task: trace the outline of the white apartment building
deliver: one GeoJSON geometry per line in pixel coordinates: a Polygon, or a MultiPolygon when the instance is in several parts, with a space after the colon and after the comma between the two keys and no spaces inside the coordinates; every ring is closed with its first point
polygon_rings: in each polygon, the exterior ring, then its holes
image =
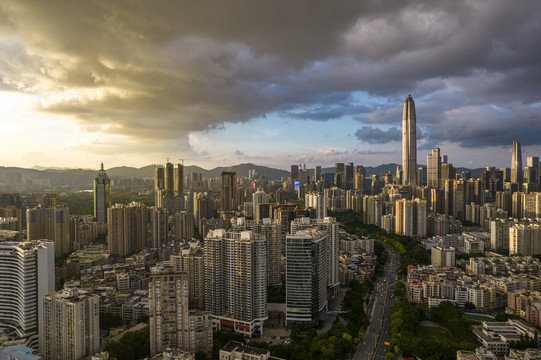
{"type": "Polygon", "coordinates": [[[25,340],[25,344],[30,347],[36,349],[39,343],[39,337],[42,337],[43,331],[41,324],[43,312],[43,305],[40,300],[47,294],[54,291],[54,243],[49,241],[36,241],[23,242],[0,242],[0,327],[12,333],[14,337],[25,340]]]}

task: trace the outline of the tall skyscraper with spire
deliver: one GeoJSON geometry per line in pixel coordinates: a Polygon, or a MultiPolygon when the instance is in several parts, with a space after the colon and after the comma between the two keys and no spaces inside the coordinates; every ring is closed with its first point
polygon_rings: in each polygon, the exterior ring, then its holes
{"type": "Polygon", "coordinates": [[[520,188],[522,186],[523,180],[523,172],[522,161],[521,146],[518,141],[513,141],[512,157],[511,170],[511,183],[518,183],[520,188]]]}
{"type": "Polygon", "coordinates": [[[110,193],[111,195],[110,179],[108,178],[103,166],[103,163],[101,163],[101,168],[97,176],[94,181],[94,216],[98,223],[107,223],[107,210],[110,206],[110,193]]]}
{"type": "Polygon", "coordinates": [[[416,186],[416,171],[417,167],[416,150],[416,123],[415,104],[411,95],[408,95],[404,104],[402,128],[403,136],[403,179],[402,184],[409,186],[416,186]]]}

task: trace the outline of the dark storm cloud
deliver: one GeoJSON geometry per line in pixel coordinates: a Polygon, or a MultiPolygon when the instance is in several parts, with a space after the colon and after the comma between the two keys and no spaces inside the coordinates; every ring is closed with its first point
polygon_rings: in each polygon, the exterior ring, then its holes
{"type": "Polygon", "coordinates": [[[274,112],[293,118],[324,121],[350,116],[365,124],[355,135],[361,140],[373,144],[397,140],[403,101],[409,92],[416,99],[418,124],[423,128],[428,143],[451,141],[466,147],[506,144],[515,138],[531,144],[540,144],[538,109],[535,104],[541,102],[541,49],[537,40],[541,34],[541,4],[537,1],[510,2],[502,0],[490,2],[442,1],[409,2],[401,1],[348,1],[337,3],[311,0],[289,2],[253,1],[174,2],[166,1],[111,1],[75,2],[66,0],[36,1],[5,0],[0,5],[0,88],[43,94],[38,107],[44,111],[72,116],[84,128],[148,139],[166,138],[178,139],[193,131],[221,128],[225,122],[244,122],[274,112]],[[376,106],[354,99],[359,92],[382,100],[376,106]],[[378,124],[395,125],[390,130],[380,130],[378,124]]]}
{"type": "Polygon", "coordinates": [[[362,142],[373,144],[384,144],[386,143],[400,141],[402,135],[401,130],[395,127],[392,127],[387,130],[382,130],[378,128],[369,126],[363,126],[362,128],[357,130],[354,135],[362,142]]]}

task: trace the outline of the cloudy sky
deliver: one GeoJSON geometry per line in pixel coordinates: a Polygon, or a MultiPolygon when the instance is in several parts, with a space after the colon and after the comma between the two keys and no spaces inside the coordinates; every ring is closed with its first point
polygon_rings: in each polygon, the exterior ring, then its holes
{"type": "Polygon", "coordinates": [[[438,146],[456,166],[510,166],[512,140],[521,141],[523,157],[541,155],[541,1],[528,1],[334,1],[320,0],[275,1],[65,0],[1,0],[0,5],[0,118],[3,136],[0,145],[3,166],[44,166],[97,168],[103,159],[106,168],[120,165],[139,166],[184,158],[187,165],[197,164],[206,168],[249,162],[285,169],[295,163],[306,163],[307,167],[345,162],[368,165],[401,162],[401,113],[405,97],[411,93],[416,102],[418,129],[418,162],[424,164],[431,148],[438,146]]]}

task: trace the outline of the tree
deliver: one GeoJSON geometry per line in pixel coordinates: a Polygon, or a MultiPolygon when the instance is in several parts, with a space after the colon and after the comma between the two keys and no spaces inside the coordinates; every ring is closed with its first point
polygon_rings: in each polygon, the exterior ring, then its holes
{"type": "Polygon", "coordinates": [[[385,357],[385,360],[395,360],[396,358],[395,354],[391,352],[388,352],[385,357]]]}
{"type": "Polygon", "coordinates": [[[209,360],[208,354],[202,350],[197,350],[195,353],[195,360],[209,360]]]}

